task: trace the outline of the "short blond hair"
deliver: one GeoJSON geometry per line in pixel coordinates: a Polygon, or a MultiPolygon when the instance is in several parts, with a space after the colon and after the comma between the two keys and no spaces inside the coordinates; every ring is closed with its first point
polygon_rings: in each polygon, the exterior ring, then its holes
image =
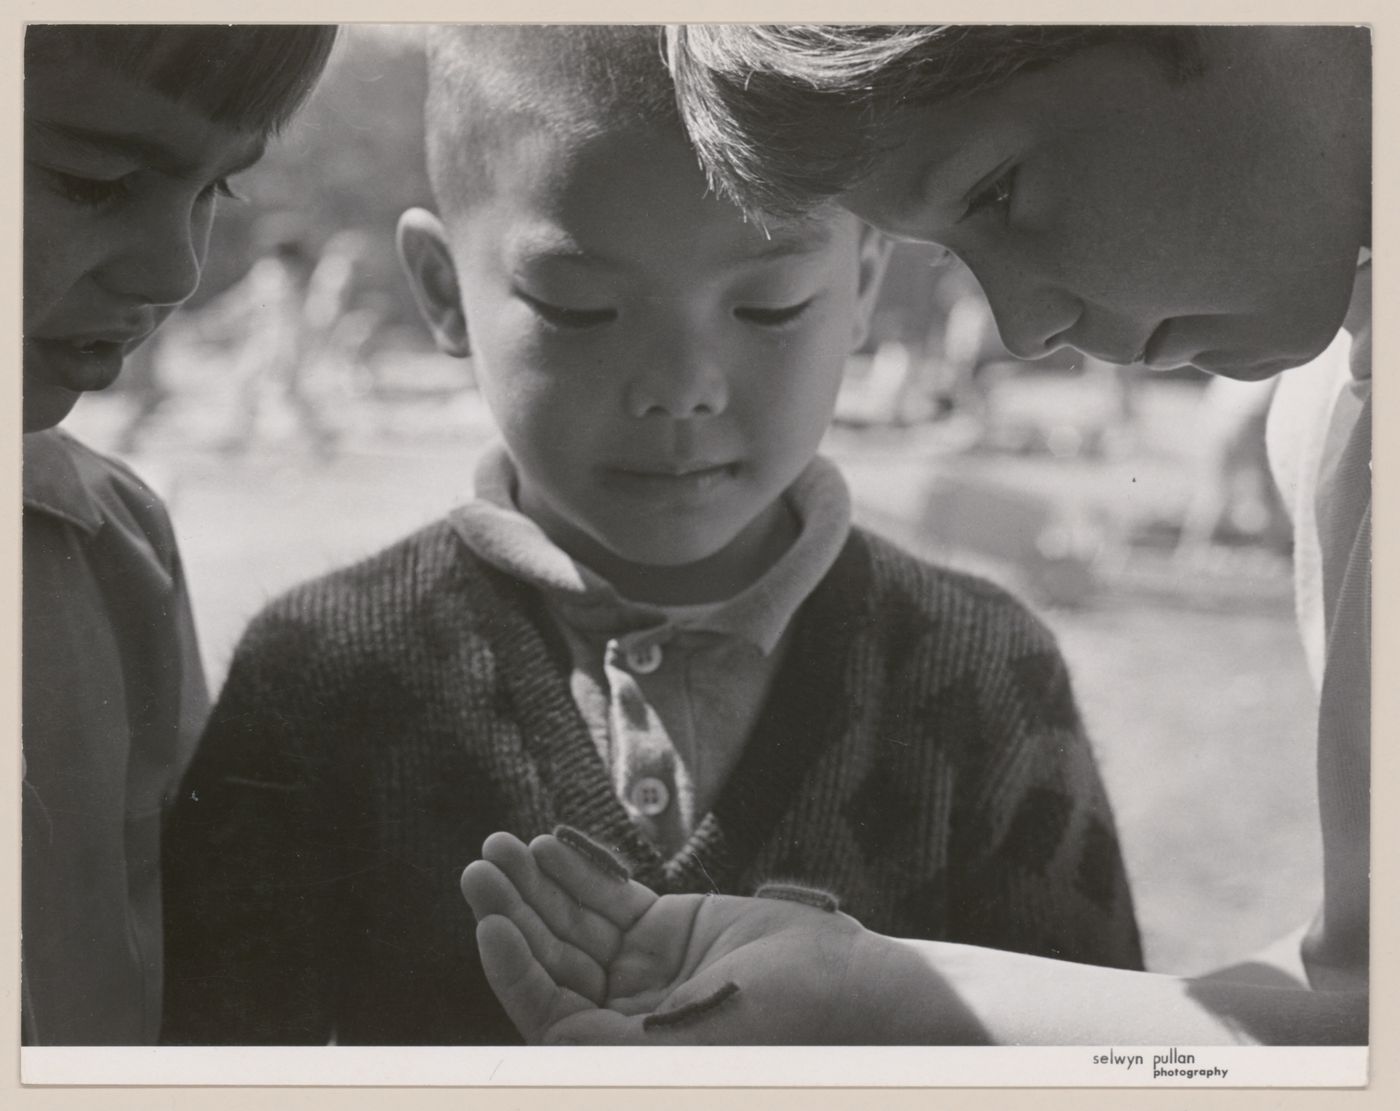
{"type": "Polygon", "coordinates": [[[926,25],[711,25],[675,25],[667,29],[668,55],[686,128],[714,188],[752,214],[798,215],[855,188],[895,140],[891,130],[899,109],[951,103],[991,89],[1016,75],[1053,64],[1089,47],[1113,44],[1139,46],[1175,80],[1198,72],[1201,64],[1197,27],[926,25]]]}

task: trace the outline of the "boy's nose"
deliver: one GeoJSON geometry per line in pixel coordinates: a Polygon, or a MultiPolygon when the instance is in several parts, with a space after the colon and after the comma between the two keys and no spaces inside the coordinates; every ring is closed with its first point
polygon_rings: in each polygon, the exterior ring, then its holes
{"type": "Polygon", "coordinates": [[[177,305],[188,298],[198,285],[207,246],[210,220],[202,205],[152,212],[133,229],[125,250],[111,260],[104,269],[100,280],[111,291],[154,305],[177,305]]]}
{"type": "Polygon", "coordinates": [[[728,401],[728,385],[726,377],[716,359],[702,346],[687,345],[680,348],[672,347],[654,351],[629,383],[627,394],[628,411],[635,417],[662,415],[677,419],[717,415],[726,408],[728,401]]]}
{"type": "Polygon", "coordinates": [[[1037,359],[1065,345],[1066,334],[1082,316],[1083,306],[1079,299],[1054,284],[1039,281],[1029,274],[1017,272],[1009,267],[994,267],[973,271],[981,284],[996,322],[1003,343],[1012,354],[1021,359],[1037,359]]]}

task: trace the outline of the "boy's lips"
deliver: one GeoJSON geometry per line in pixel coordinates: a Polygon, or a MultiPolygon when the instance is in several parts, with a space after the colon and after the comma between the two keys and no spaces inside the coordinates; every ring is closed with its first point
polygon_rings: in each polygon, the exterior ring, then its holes
{"type": "Polygon", "coordinates": [[[1070,346],[1087,355],[1115,365],[1126,366],[1149,362],[1154,351],[1159,344],[1166,322],[1162,321],[1134,348],[1128,348],[1120,341],[1109,340],[1104,342],[1099,342],[1093,337],[1087,337],[1082,340],[1076,337],[1069,340],[1070,346]]]}
{"type": "Polygon", "coordinates": [[[701,462],[648,464],[615,464],[604,467],[602,473],[604,481],[610,487],[642,493],[701,493],[735,476],[741,466],[737,461],[713,463],[701,462]]]}
{"type": "Polygon", "coordinates": [[[46,377],[56,385],[78,392],[99,391],[112,385],[120,374],[126,350],[145,337],[110,333],[60,338],[29,338],[25,342],[34,349],[47,371],[46,377]]]}
{"type": "Polygon", "coordinates": [[[1182,351],[1182,329],[1178,327],[1176,338],[1170,335],[1173,320],[1169,318],[1161,322],[1149,336],[1136,362],[1155,370],[1168,370],[1190,365],[1192,358],[1182,351]]]}

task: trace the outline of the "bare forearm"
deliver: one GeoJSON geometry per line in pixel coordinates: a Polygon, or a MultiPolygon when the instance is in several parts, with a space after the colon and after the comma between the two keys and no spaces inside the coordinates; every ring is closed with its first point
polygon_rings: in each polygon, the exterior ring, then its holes
{"type": "Polygon", "coordinates": [[[1327,992],[1117,970],[948,943],[898,940],[869,935],[852,979],[859,994],[879,1003],[886,1024],[881,1040],[902,1044],[1068,1045],[1073,1044],[1365,1044],[1367,1027],[1367,996],[1359,992],[1327,992]]]}

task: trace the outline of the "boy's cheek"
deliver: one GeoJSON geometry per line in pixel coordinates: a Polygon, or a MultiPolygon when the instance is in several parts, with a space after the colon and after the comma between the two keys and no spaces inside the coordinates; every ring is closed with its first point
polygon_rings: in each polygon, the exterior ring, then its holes
{"type": "Polygon", "coordinates": [[[49,205],[54,211],[45,213],[42,205],[31,209],[26,201],[25,237],[23,249],[23,325],[26,333],[44,334],[45,325],[59,314],[65,298],[82,284],[84,277],[97,269],[101,256],[101,243],[96,237],[83,234],[87,224],[71,212],[49,205]]]}
{"type": "Polygon", "coordinates": [[[46,316],[49,305],[53,299],[52,288],[58,284],[54,279],[54,272],[61,269],[62,245],[53,241],[51,236],[43,234],[37,230],[49,225],[41,209],[43,205],[33,203],[26,189],[23,252],[23,319],[25,331],[30,332],[36,324],[46,316]]]}

